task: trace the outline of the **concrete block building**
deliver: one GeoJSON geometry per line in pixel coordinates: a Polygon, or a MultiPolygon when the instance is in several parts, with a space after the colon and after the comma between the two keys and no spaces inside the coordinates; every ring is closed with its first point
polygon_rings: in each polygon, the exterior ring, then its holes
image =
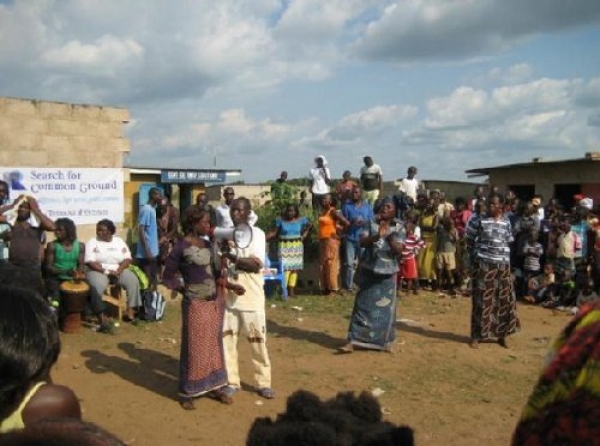
{"type": "Polygon", "coordinates": [[[542,195],[544,204],[550,198],[557,198],[565,208],[569,209],[573,204],[573,195],[582,194],[593,199],[595,204],[600,204],[600,152],[587,152],[583,157],[579,158],[560,160],[545,160],[541,158],[535,158],[528,162],[492,167],[486,167],[467,170],[466,173],[472,176],[488,176],[489,184],[497,186],[502,190],[512,189],[520,198],[528,200],[536,193],[542,195]]]}

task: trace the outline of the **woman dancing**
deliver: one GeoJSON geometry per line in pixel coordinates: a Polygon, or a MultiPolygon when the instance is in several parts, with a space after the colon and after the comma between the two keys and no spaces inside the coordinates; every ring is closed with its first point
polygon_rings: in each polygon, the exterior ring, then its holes
{"type": "Polygon", "coordinates": [[[168,288],[182,292],[182,326],[179,377],[179,385],[180,405],[187,410],[195,410],[193,399],[205,395],[213,398],[225,404],[230,404],[234,401],[222,389],[228,383],[223,354],[222,332],[224,308],[224,301],[221,293],[217,291],[211,245],[207,238],[210,231],[210,213],[197,206],[191,206],[185,210],[182,223],[185,236],[176,243],[166,260],[162,281],[168,288]]]}
{"type": "Polygon", "coordinates": [[[352,353],[355,346],[370,349],[390,351],[395,338],[397,273],[399,269],[398,259],[401,255],[403,246],[394,223],[396,209],[392,197],[385,197],[379,202],[376,212],[376,222],[371,222],[366,231],[360,236],[360,245],[365,248],[356,275],[356,280],[360,289],[357,293],[349,326],[348,339],[349,343],[338,349],[339,353],[352,353]]]}

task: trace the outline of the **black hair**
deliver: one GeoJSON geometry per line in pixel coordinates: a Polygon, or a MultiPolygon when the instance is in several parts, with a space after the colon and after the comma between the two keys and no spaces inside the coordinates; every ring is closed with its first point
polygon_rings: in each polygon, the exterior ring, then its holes
{"type": "Polygon", "coordinates": [[[0,284],[7,286],[9,285],[26,289],[36,292],[43,295],[46,292],[45,287],[40,270],[10,263],[2,263],[0,266],[0,284]]]}
{"type": "Polygon", "coordinates": [[[7,285],[0,285],[0,375],[2,379],[0,383],[0,420],[6,419],[20,404],[32,384],[48,379],[51,368],[58,358],[60,350],[60,341],[56,319],[49,306],[38,293],[22,287],[7,285]]]}
{"type": "Polygon", "coordinates": [[[156,187],[151,187],[148,192],[148,196],[150,197],[154,194],[158,193],[159,194],[162,196],[163,194],[162,190],[160,188],[156,187]]]}
{"type": "Polygon", "coordinates": [[[284,209],[284,212],[282,213],[286,214],[288,208],[291,207],[293,208],[295,212],[295,216],[298,217],[300,214],[299,206],[297,203],[293,202],[289,203],[287,203],[284,209]]]}
{"type": "Polygon", "coordinates": [[[98,221],[96,225],[97,226],[104,226],[107,228],[111,235],[114,235],[116,232],[116,227],[112,220],[108,219],[103,219],[99,221],[98,221]]]}
{"type": "Polygon", "coordinates": [[[1,185],[5,186],[7,193],[6,201],[7,200],[9,200],[10,196],[10,188],[9,184],[5,181],[4,180],[0,180],[0,185],[1,185]]]}
{"type": "Polygon", "coordinates": [[[66,235],[66,239],[71,242],[74,242],[77,238],[77,232],[75,223],[71,219],[67,218],[58,218],[55,222],[55,227],[61,227],[65,229],[66,235]]]}
{"type": "Polygon", "coordinates": [[[252,210],[252,206],[251,201],[247,198],[243,196],[236,198],[235,201],[244,203],[245,207],[248,211],[252,210]]]}
{"type": "Polygon", "coordinates": [[[181,222],[182,228],[185,234],[192,232],[194,227],[205,215],[209,214],[209,212],[201,207],[195,205],[191,205],[186,208],[184,212],[183,217],[181,222]]]}
{"type": "Polygon", "coordinates": [[[488,201],[490,201],[494,198],[497,198],[500,205],[504,204],[504,196],[501,194],[497,192],[492,192],[494,193],[489,194],[487,198],[488,201]]]}
{"type": "Polygon", "coordinates": [[[409,427],[396,425],[382,420],[381,408],[378,401],[367,391],[356,396],[351,392],[344,392],[327,401],[322,401],[313,393],[301,390],[291,395],[287,402],[286,412],[279,414],[275,420],[268,418],[256,418],[247,436],[246,446],[295,446],[300,445],[323,446],[360,445],[386,445],[409,446],[414,445],[413,430],[409,427]]]}

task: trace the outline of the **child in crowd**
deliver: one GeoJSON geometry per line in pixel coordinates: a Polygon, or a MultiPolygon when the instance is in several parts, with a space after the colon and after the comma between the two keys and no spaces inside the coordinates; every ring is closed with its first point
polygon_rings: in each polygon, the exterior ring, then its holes
{"type": "Polygon", "coordinates": [[[561,278],[572,277],[575,271],[574,259],[576,251],[580,245],[580,242],[576,233],[571,230],[571,226],[567,221],[563,221],[558,227],[557,247],[556,256],[556,262],[557,272],[561,278]]]}
{"type": "Polygon", "coordinates": [[[555,279],[554,266],[551,262],[544,265],[543,273],[530,278],[527,282],[527,293],[524,297],[524,300],[533,304],[540,304],[549,300],[553,300],[554,296],[555,279]]]}
{"type": "MultiPolygon", "coordinates": [[[[442,219],[442,223],[438,228],[436,252],[436,260],[437,276],[440,283],[440,290],[447,290],[451,296],[456,296],[454,277],[454,273],[456,268],[456,249],[458,237],[457,231],[454,225],[454,221],[448,217],[442,219]]],[[[440,294],[443,295],[442,291],[440,294]]]]}
{"type": "Polygon", "coordinates": [[[584,284],[578,294],[576,302],[576,307],[580,308],[584,305],[592,303],[600,300],[600,298],[594,290],[594,283],[590,280],[586,280],[584,284]]]}
{"type": "Polygon", "coordinates": [[[543,246],[538,242],[539,234],[537,230],[531,230],[528,238],[523,247],[522,253],[524,258],[523,265],[524,289],[523,296],[527,296],[527,291],[529,279],[539,275],[541,271],[540,259],[543,253],[543,246]]]}
{"type": "Polygon", "coordinates": [[[419,250],[425,246],[425,243],[415,235],[415,230],[416,226],[413,220],[407,220],[404,227],[406,234],[403,244],[403,246],[398,290],[400,290],[402,281],[405,280],[407,285],[407,291],[412,290],[414,295],[418,295],[419,284],[418,277],[418,271],[416,257],[419,250]]]}

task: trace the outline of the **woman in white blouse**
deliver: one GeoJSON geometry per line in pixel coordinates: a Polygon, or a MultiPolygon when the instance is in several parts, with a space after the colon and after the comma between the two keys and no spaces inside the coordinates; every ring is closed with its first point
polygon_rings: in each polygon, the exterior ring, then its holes
{"type": "Polygon", "coordinates": [[[113,283],[121,285],[126,291],[127,297],[127,310],[124,320],[130,322],[134,320],[136,309],[141,306],[141,300],[139,282],[137,276],[127,268],[132,262],[131,252],[123,239],[115,235],[116,228],[112,220],[104,219],[98,222],[96,228],[96,237],[86,242],[85,257],[85,262],[87,266],[86,278],[90,285],[90,298],[92,310],[99,318],[101,332],[110,332],[111,328],[104,314],[102,296],[109,284],[113,283]]]}

